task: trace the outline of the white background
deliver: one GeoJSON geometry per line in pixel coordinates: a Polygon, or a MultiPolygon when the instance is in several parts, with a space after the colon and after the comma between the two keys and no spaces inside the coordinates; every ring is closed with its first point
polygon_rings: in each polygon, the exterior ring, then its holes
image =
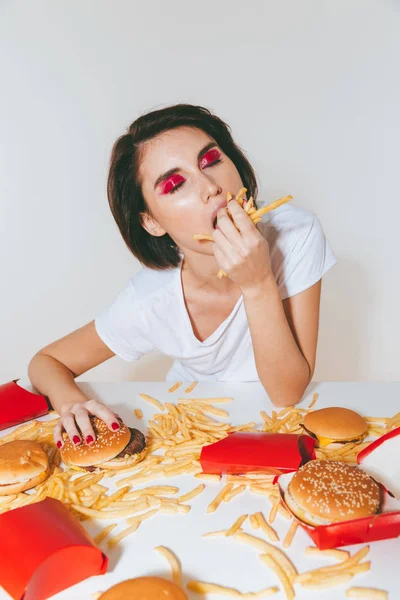
{"type": "MultiPolygon", "coordinates": [[[[235,139],[247,152],[261,179],[261,201],[270,201],[289,192],[297,205],[317,213],[339,261],[324,281],[320,341],[316,380],[399,380],[398,337],[400,328],[398,264],[400,87],[399,78],[400,36],[400,4],[394,0],[215,1],[56,0],[17,1],[0,0],[0,322],[0,382],[24,375],[32,354],[45,344],[86,323],[112,300],[139,265],[127,250],[111,217],[105,193],[108,160],[113,142],[142,111],[181,101],[206,105],[232,126],[235,139]]],[[[163,379],[170,360],[152,355],[133,365],[114,359],[92,371],[85,379],[163,379]]]]}

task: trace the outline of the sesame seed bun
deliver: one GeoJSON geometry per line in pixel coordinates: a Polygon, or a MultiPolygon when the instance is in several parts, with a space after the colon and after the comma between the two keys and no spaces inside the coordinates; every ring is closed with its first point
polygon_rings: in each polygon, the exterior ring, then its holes
{"type": "Polygon", "coordinates": [[[349,409],[338,407],[331,407],[310,412],[303,418],[303,425],[306,430],[318,438],[326,438],[338,442],[346,442],[360,439],[366,434],[367,428],[367,423],[359,414],[349,409]]]}
{"type": "Polygon", "coordinates": [[[89,446],[83,442],[78,445],[74,445],[65,432],[64,437],[64,445],[61,450],[61,457],[65,464],[77,467],[87,468],[96,467],[107,469],[120,469],[132,466],[144,458],[145,452],[145,439],[142,433],[135,429],[131,429],[120,421],[120,429],[116,431],[111,431],[106,424],[106,423],[97,417],[90,417],[92,426],[96,436],[96,441],[89,446]]]}
{"type": "Polygon", "coordinates": [[[49,463],[47,454],[38,443],[26,440],[17,440],[0,445],[0,496],[5,495],[18,493],[30,489],[43,482],[49,476],[49,463]]]}
{"type": "Polygon", "coordinates": [[[174,583],[168,580],[158,577],[141,577],[124,581],[114,586],[100,596],[99,600],[125,600],[129,599],[140,600],[160,600],[164,598],[170,600],[188,600],[186,593],[174,583]]]}
{"type": "Polygon", "coordinates": [[[379,510],[381,501],[381,488],[375,481],[359,468],[338,461],[314,460],[301,467],[294,475],[285,494],[285,501],[292,513],[305,523],[316,526],[346,521],[371,516],[379,510]]]}

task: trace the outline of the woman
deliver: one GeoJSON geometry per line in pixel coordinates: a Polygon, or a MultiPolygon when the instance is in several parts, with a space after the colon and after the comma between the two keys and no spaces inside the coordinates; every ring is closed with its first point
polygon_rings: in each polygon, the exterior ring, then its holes
{"type": "Polygon", "coordinates": [[[62,446],[64,429],[75,444],[92,444],[95,438],[88,415],[93,414],[104,420],[110,429],[119,429],[119,424],[115,414],[100,402],[86,397],[73,379],[117,354],[125,360],[136,360],[154,348],[175,359],[166,380],[199,381],[260,381],[275,406],[290,406],[300,401],[312,377],[315,366],[322,276],[336,262],[318,220],[310,213],[287,204],[271,213],[256,228],[245,211],[235,200],[227,202],[227,192],[235,194],[244,185],[248,197],[257,198],[257,185],[254,172],[246,157],[233,140],[228,125],[205,108],[189,105],[176,105],[141,116],[116,143],[112,153],[108,184],[108,196],[111,210],[126,244],[144,268],[132,278],[113,304],[93,321],[39,351],[29,364],[29,376],[33,385],[48,397],[61,418],[54,435],[58,447],[62,446]],[[214,242],[194,240],[196,234],[212,235],[214,242]],[[216,275],[220,267],[228,276],[220,279],[216,275]]]}

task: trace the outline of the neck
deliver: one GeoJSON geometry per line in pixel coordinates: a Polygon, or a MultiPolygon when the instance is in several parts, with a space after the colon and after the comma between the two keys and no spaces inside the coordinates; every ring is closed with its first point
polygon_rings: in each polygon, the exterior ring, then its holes
{"type": "Polygon", "coordinates": [[[219,270],[218,264],[214,256],[209,256],[194,254],[189,252],[184,255],[182,270],[182,277],[185,277],[185,281],[190,283],[193,288],[205,291],[225,294],[229,294],[238,290],[238,286],[227,276],[220,279],[216,276],[219,270]]]}

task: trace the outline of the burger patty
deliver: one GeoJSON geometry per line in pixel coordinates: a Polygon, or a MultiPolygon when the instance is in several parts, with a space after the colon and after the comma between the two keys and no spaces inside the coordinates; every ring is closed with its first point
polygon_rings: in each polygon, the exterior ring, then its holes
{"type": "Polygon", "coordinates": [[[138,454],[144,450],[146,444],[145,437],[138,429],[129,428],[131,435],[130,441],[123,451],[118,454],[115,458],[123,458],[127,455],[131,455],[138,454]]]}
{"type": "MultiPolygon", "coordinates": [[[[355,438],[352,440],[342,440],[334,438],[329,438],[334,440],[333,443],[357,443],[365,436],[361,435],[359,437],[355,438]]],[[[318,436],[306,428],[304,424],[301,424],[301,426],[304,430],[306,434],[318,441],[318,436]]]]}

